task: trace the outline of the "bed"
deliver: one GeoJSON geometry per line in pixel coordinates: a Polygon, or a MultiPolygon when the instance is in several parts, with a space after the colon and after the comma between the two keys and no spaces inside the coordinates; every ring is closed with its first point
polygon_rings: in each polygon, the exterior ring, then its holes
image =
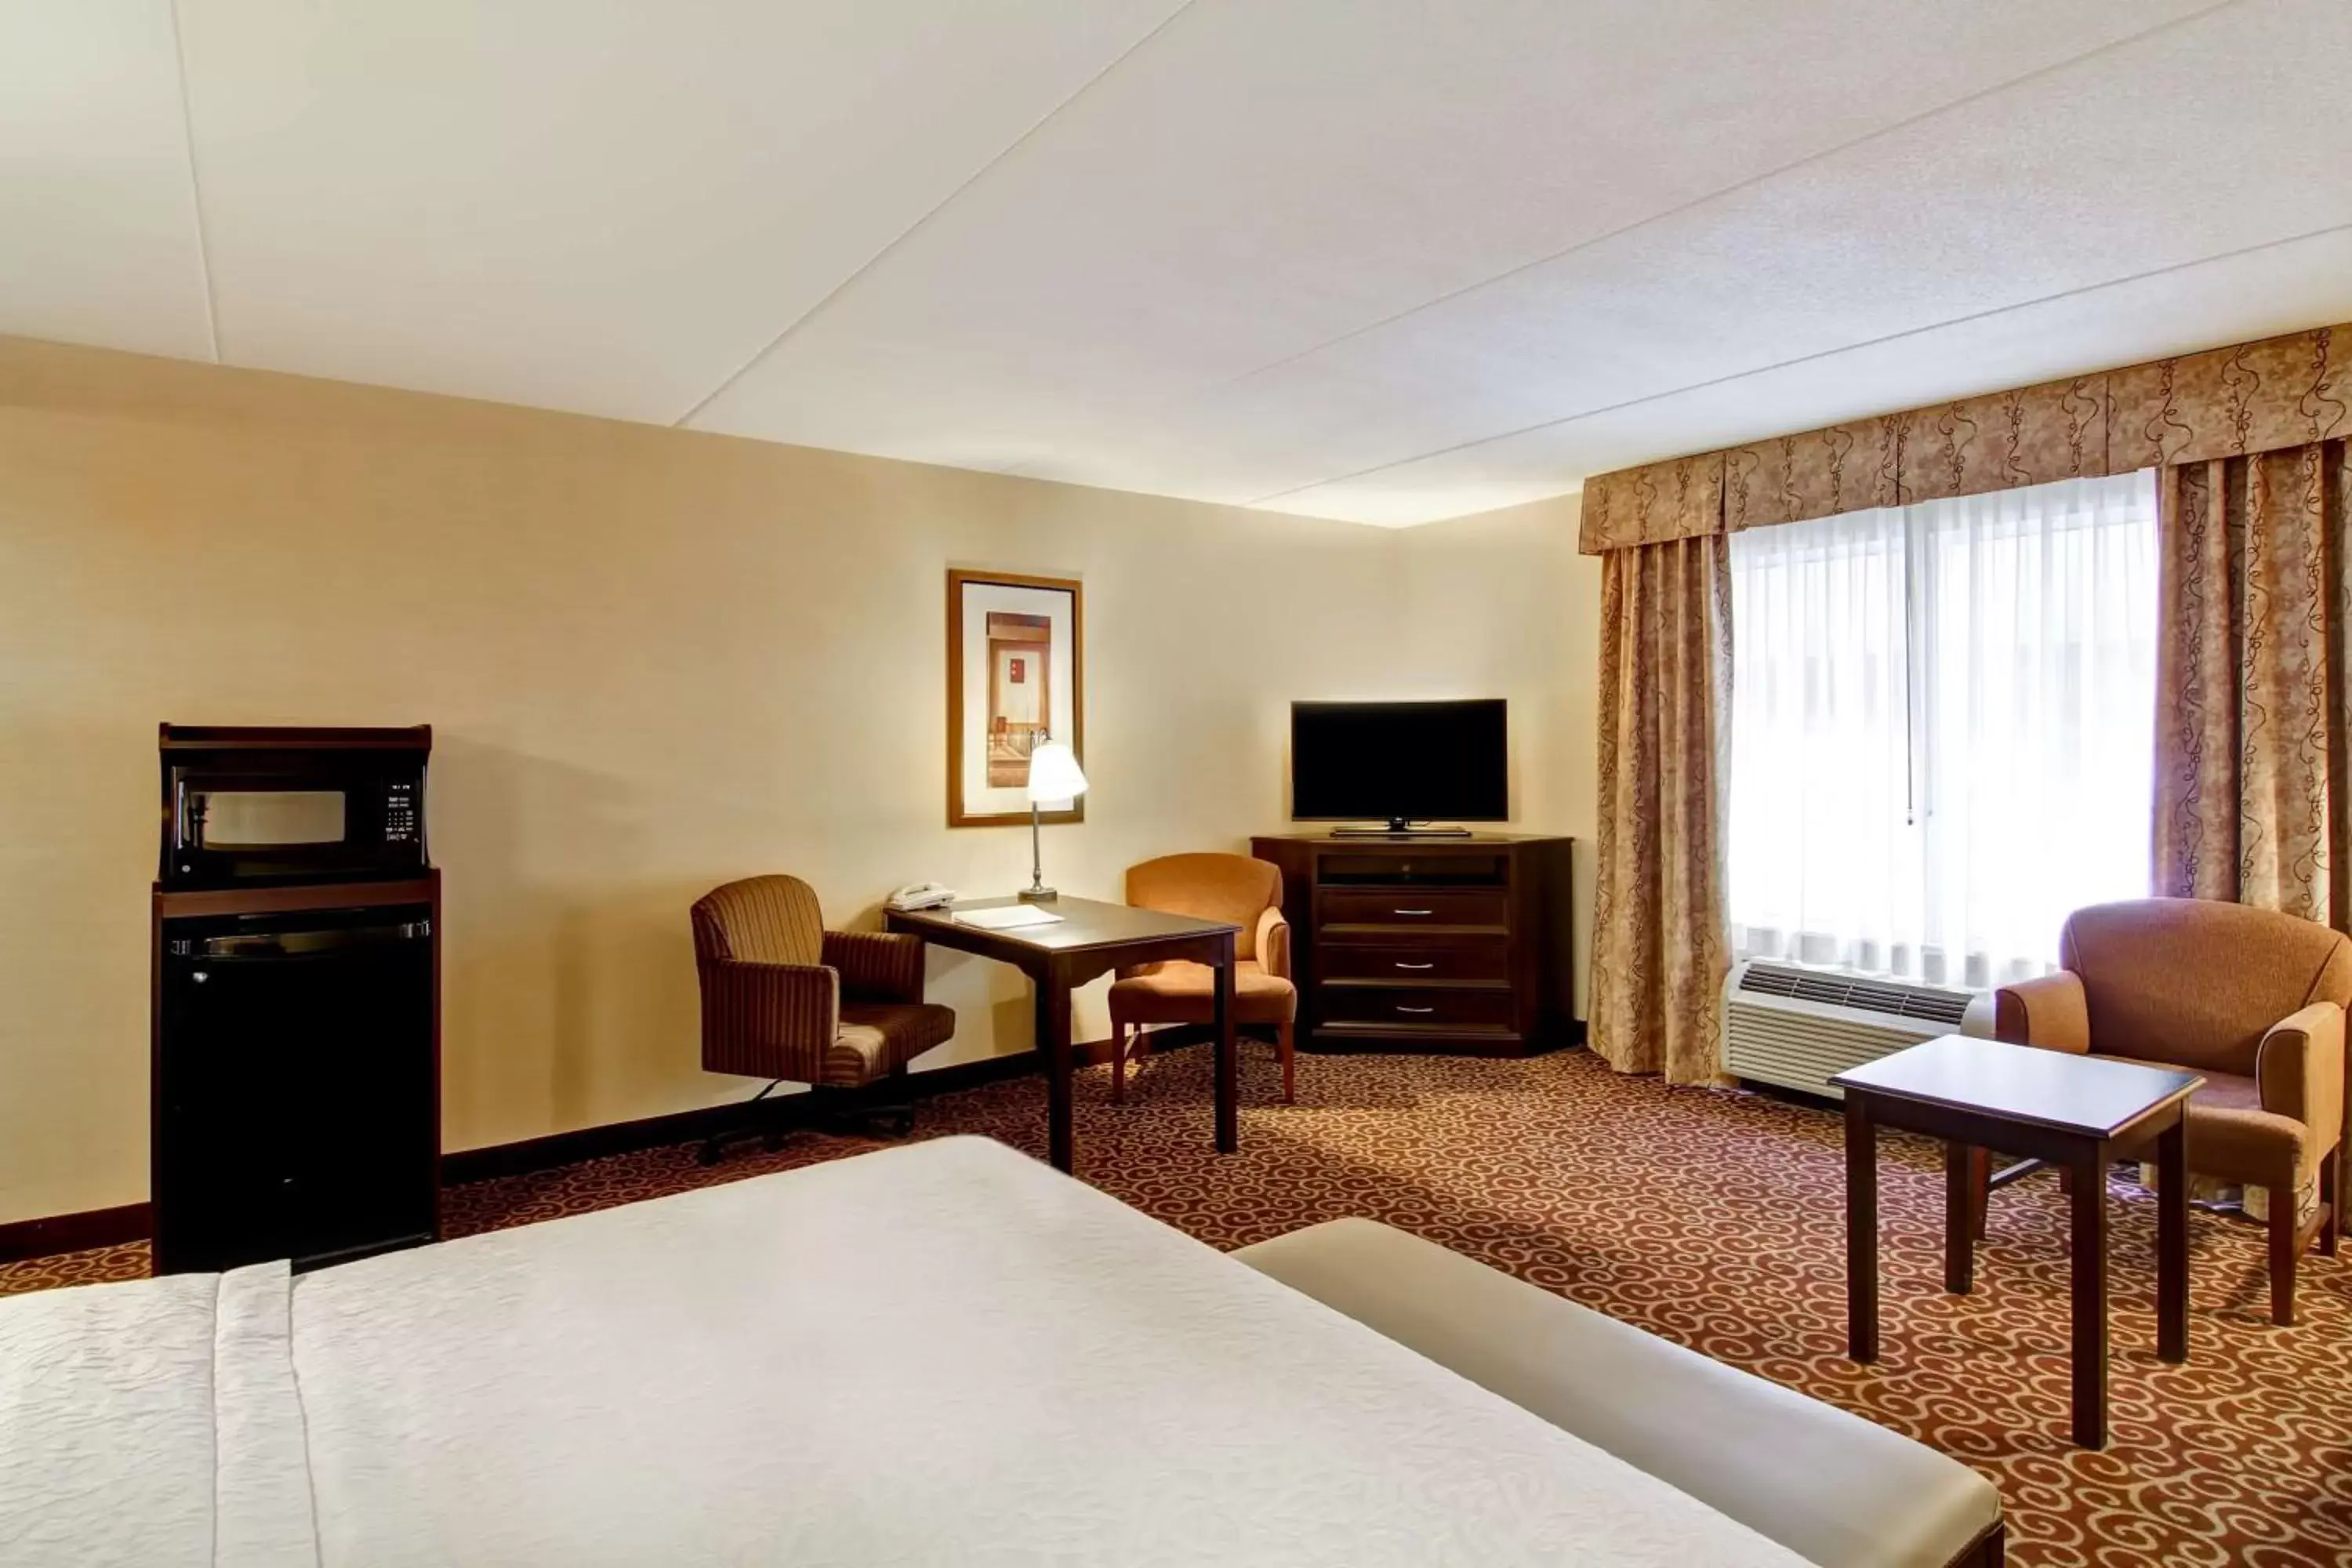
{"type": "Polygon", "coordinates": [[[0,1304],[0,1563],[404,1568],[412,1564],[1464,1563],[1791,1565],[1801,1560],[1717,1511],[1299,1293],[1000,1144],[955,1137],[292,1277],[280,1266],[61,1290],[0,1304]]]}

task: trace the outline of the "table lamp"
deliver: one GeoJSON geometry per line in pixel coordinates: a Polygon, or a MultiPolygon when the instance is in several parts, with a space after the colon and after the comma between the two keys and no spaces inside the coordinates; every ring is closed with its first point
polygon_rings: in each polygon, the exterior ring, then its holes
{"type": "Polygon", "coordinates": [[[1087,781],[1069,745],[1045,737],[1032,750],[1027,791],[1032,808],[1033,850],[1033,885],[1017,895],[1024,902],[1045,902],[1056,900],[1057,890],[1042,883],[1040,803],[1073,800],[1088,789],[1087,781]]]}

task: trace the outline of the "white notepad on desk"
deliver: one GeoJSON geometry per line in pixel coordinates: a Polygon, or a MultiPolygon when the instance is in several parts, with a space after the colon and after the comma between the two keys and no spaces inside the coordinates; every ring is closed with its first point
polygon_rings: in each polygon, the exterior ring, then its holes
{"type": "Polygon", "coordinates": [[[956,911],[957,921],[989,930],[1006,931],[1062,922],[1060,915],[1029,905],[956,911]]]}

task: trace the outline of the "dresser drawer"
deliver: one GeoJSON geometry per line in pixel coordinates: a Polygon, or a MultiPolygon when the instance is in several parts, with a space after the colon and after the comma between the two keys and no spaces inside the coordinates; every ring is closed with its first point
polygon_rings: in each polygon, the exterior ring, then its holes
{"type": "Polygon", "coordinates": [[[1381,940],[1392,940],[1402,930],[1416,927],[1479,927],[1502,929],[1508,920],[1508,895],[1501,889],[1380,889],[1324,888],[1320,892],[1318,912],[1323,934],[1346,940],[1372,933],[1352,932],[1343,928],[1373,927],[1381,940]]]}
{"type": "Polygon", "coordinates": [[[1515,1022],[1513,992],[1502,986],[1458,987],[1325,984],[1319,987],[1321,1021],[1334,1026],[1375,1025],[1455,1029],[1511,1029],[1515,1022]]]}
{"type": "Polygon", "coordinates": [[[1331,943],[1318,952],[1318,974],[1326,981],[1374,979],[1404,982],[1504,981],[1509,977],[1507,939],[1498,936],[1476,936],[1419,942],[1331,943]]]}
{"type": "Polygon", "coordinates": [[[1353,885],[1376,887],[1465,885],[1502,886],[1509,881],[1509,857],[1498,851],[1486,854],[1403,850],[1326,853],[1318,858],[1317,874],[1324,887],[1353,885]]]}

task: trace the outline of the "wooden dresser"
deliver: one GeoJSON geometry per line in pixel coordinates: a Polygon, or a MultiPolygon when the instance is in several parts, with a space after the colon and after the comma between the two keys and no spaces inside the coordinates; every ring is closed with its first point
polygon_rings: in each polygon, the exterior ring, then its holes
{"type": "Polygon", "coordinates": [[[1486,1055],[1520,1055],[1570,1044],[1580,1036],[1572,1013],[1570,882],[1572,839],[1489,834],[1454,838],[1334,837],[1327,832],[1255,837],[1251,852],[1283,871],[1285,913],[1293,930],[1293,971],[1301,994],[1298,1043],[1304,1047],[1345,1050],[1430,1050],[1486,1055]]]}

